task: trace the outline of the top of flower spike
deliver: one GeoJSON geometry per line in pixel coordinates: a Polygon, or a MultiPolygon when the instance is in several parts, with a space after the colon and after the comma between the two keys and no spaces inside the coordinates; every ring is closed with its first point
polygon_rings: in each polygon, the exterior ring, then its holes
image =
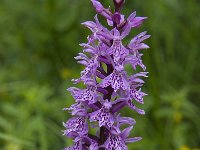
{"type": "Polygon", "coordinates": [[[122,8],[124,3],[125,3],[125,0],[113,0],[115,6],[115,10],[116,12],[120,12],[121,8],[122,8]]]}
{"type": "Polygon", "coordinates": [[[121,7],[122,7],[125,1],[126,0],[113,0],[115,5],[115,13],[112,13],[110,9],[108,8],[109,9],[104,8],[104,6],[97,0],[91,0],[92,3],[97,13],[103,16],[107,19],[108,23],[108,25],[113,26],[115,26],[120,29],[125,36],[124,37],[128,35],[131,29],[132,28],[136,28],[140,27],[144,20],[148,18],[146,17],[136,17],[136,12],[133,12],[126,20],[124,16],[125,15],[120,14],[121,7]]]}
{"type": "Polygon", "coordinates": [[[110,20],[112,20],[112,16],[111,18],[112,14],[111,11],[108,9],[104,8],[102,4],[97,0],[91,0],[91,1],[97,12],[98,13],[105,17],[106,18],[110,20]]]}

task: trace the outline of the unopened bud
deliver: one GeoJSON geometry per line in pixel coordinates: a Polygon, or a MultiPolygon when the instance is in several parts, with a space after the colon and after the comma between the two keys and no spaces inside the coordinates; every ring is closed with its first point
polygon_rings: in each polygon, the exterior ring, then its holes
{"type": "Polygon", "coordinates": [[[115,6],[115,10],[116,12],[120,12],[120,11],[122,7],[125,2],[125,0],[113,0],[115,6]]]}
{"type": "Polygon", "coordinates": [[[121,3],[125,0],[115,0],[116,3],[121,3]]]}
{"type": "Polygon", "coordinates": [[[120,24],[121,17],[119,13],[117,11],[113,16],[112,18],[114,23],[117,25],[120,24]]]}

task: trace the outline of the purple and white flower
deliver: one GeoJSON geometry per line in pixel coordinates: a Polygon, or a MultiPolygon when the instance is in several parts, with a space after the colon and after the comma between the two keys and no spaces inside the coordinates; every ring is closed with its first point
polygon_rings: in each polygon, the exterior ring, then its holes
{"type": "Polygon", "coordinates": [[[62,133],[73,140],[75,144],[63,150],[97,150],[101,149],[110,150],[128,150],[127,144],[130,143],[136,142],[142,139],[141,137],[128,138],[136,122],[133,118],[121,116],[122,115],[118,112],[126,106],[127,106],[143,116],[145,111],[137,107],[137,103],[144,104],[144,98],[147,94],[141,90],[144,83],[144,81],[140,78],[147,77],[147,72],[140,72],[128,75],[124,65],[131,65],[135,73],[138,65],[144,70],[146,70],[146,66],[142,63],[142,55],[141,50],[150,48],[143,41],[151,37],[144,32],[137,35],[125,46],[123,41],[130,33],[131,29],[140,27],[146,18],[147,17],[137,17],[135,11],[127,18],[120,12],[126,0],[113,0],[115,8],[114,13],[110,8],[106,8],[97,0],[91,0],[93,6],[98,14],[104,17],[112,30],[105,27],[99,22],[97,14],[94,18],[94,21],[87,21],[82,24],[93,32],[87,37],[88,41],[79,45],[83,47],[83,52],[76,57],[77,62],[85,66],[86,67],[82,70],[78,79],[73,79],[75,84],[82,82],[85,86],[84,88],[70,87],[68,89],[76,103],[62,110],[69,110],[72,116],[73,117],[63,124],[66,129],[62,133]],[[97,131],[95,135],[91,134],[90,127],[97,131]]]}
{"type": "Polygon", "coordinates": [[[110,113],[110,109],[112,106],[111,102],[106,101],[102,107],[102,108],[89,114],[90,117],[89,118],[90,122],[98,121],[99,123],[99,127],[105,126],[109,128],[113,126],[114,122],[114,118],[113,114],[110,113]]]}
{"type": "Polygon", "coordinates": [[[88,132],[88,125],[86,121],[86,118],[84,117],[72,117],[74,118],[70,118],[66,123],[63,123],[63,124],[66,129],[64,132],[64,135],[68,136],[72,136],[72,137],[77,134],[77,135],[81,137],[82,136],[86,135],[88,132]],[[73,134],[70,134],[71,133],[73,134]]]}
{"type": "Polygon", "coordinates": [[[108,87],[110,84],[111,86],[114,90],[115,92],[121,88],[124,90],[128,89],[129,85],[126,72],[123,70],[123,66],[117,66],[113,72],[114,73],[112,73],[105,78],[104,78],[100,84],[101,87],[104,88],[108,87]]]}

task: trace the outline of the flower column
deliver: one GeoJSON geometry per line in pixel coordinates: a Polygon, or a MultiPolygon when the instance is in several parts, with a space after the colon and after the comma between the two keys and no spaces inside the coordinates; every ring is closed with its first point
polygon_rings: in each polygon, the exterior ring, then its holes
{"type": "Polygon", "coordinates": [[[131,29],[139,27],[146,18],[147,17],[136,17],[136,12],[134,12],[127,18],[123,15],[120,12],[125,1],[123,0],[113,0],[115,7],[114,13],[109,9],[104,8],[100,2],[96,0],[91,0],[94,7],[98,14],[106,18],[108,25],[112,27],[111,31],[101,25],[96,14],[95,18],[95,22],[89,21],[84,22],[83,25],[90,29],[93,33],[88,38],[88,42],[80,44],[83,48],[83,53],[80,53],[75,59],[81,64],[85,66],[85,68],[81,73],[81,77],[78,79],[73,79],[75,84],[82,82],[86,85],[86,89],[81,89],[74,87],[68,89],[71,93],[76,103],[70,107],[63,110],[70,110],[73,117],[63,124],[67,128],[64,131],[64,135],[73,139],[74,145],[64,149],[67,150],[111,150],[115,149],[120,150],[128,150],[126,143],[135,142],[141,140],[141,137],[128,138],[130,132],[135,124],[135,120],[129,117],[122,117],[119,112],[124,106],[128,106],[140,114],[145,114],[144,110],[139,109],[132,103],[137,102],[143,104],[143,98],[146,94],[141,91],[141,87],[144,82],[140,77],[147,77],[147,72],[141,72],[128,76],[124,67],[126,65],[131,65],[135,71],[138,65],[145,71],[146,68],[141,59],[142,55],[140,50],[150,48],[142,42],[149,37],[144,31],[133,38],[130,43],[124,46],[122,40],[130,33],[131,29]],[[96,128],[96,134],[94,135],[90,133],[90,128],[96,128]],[[129,125],[126,129],[121,127],[125,124],[129,125]]]}

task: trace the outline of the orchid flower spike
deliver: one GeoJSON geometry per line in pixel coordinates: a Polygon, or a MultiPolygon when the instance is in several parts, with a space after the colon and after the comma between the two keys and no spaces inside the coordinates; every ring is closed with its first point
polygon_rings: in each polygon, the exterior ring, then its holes
{"type": "Polygon", "coordinates": [[[71,80],[76,84],[82,82],[85,86],[84,90],[73,86],[68,89],[75,101],[75,103],[68,107],[63,109],[69,111],[72,116],[69,120],[63,123],[64,128],[63,135],[69,138],[73,138],[74,145],[63,149],[66,150],[128,150],[127,144],[139,141],[143,138],[139,137],[129,137],[131,131],[136,123],[136,122],[132,117],[121,116],[120,110],[127,106],[135,112],[141,115],[145,115],[145,111],[137,107],[137,103],[144,104],[144,98],[142,98],[148,94],[142,92],[142,87],[145,82],[142,78],[148,77],[148,72],[145,72],[146,68],[142,61],[143,54],[141,53],[143,49],[147,49],[150,47],[143,42],[151,36],[144,32],[134,36],[132,40],[127,45],[123,45],[123,40],[129,35],[132,28],[137,28],[141,26],[146,17],[137,17],[134,11],[127,19],[125,15],[121,14],[121,10],[125,3],[125,0],[113,0],[115,8],[113,12],[110,8],[106,8],[97,0],[90,0],[97,13],[94,18],[95,21],[87,21],[82,24],[93,32],[88,37],[88,42],[80,44],[83,48],[83,52],[79,53],[75,58],[78,62],[86,67],[80,72],[80,78],[71,80]],[[129,75],[128,75],[124,65],[130,65],[135,73],[140,66],[144,71],[129,75]],[[101,24],[98,19],[98,15],[103,16],[107,21],[108,25],[112,27],[111,31],[101,24]],[[96,129],[96,134],[90,132],[91,128],[96,129]],[[125,124],[127,128],[123,128],[125,124]]]}

